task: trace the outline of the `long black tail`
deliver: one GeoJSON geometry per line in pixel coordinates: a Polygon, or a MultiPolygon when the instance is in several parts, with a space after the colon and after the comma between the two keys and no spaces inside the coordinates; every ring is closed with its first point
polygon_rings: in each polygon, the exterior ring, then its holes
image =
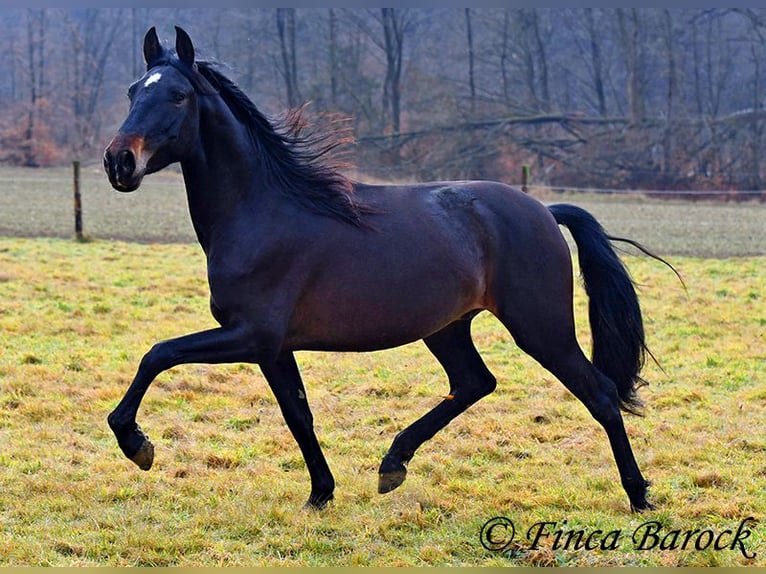
{"type": "Polygon", "coordinates": [[[636,396],[636,389],[646,383],[639,375],[649,351],[646,345],[641,311],[633,282],[626,268],[611,246],[610,240],[625,241],[635,246],[650,256],[672,266],[633,241],[609,236],[595,218],[588,212],[576,206],[565,204],[550,205],[549,209],[558,223],[569,229],[577,245],[580,268],[585,288],[589,298],[589,317],[592,335],[592,363],[604,374],[616,383],[622,409],[640,415],[641,403],[636,396]]]}

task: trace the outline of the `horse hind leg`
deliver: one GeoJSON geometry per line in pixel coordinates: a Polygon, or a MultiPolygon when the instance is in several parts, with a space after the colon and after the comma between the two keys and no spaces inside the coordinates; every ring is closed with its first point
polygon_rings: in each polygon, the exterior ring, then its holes
{"type": "Polygon", "coordinates": [[[443,367],[448,375],[450,390],[449,395],[433,409],[398,434],[383,459],[379,471],[379,493],[390,492],[402,484],[406,477],[406,465],[420,446],[470,406],[494,390],[496,385],[495,377],[488,370],[475,348],[470,335],[470,319],[463,319],[452,323],[440,331],[424,339],[427,346],[443,367]]]}
{"type": "Polygon", "coordinates": [[[620,410],[620,402],[616,386],[609,378],[604,375],[580,352],[572,356],[562,367],[552,365],[550,369],[562,382],[586,407],[594,418],[605,430],[617,465],[623,487],[628,496],[632,511],[639,511],[654,508],[646,499],[649,483],[641,474],[629,441],[620,410]]]}
{"type": "Polygon", "coordinates": [[[512,313],[501,313],[497,316],[510,332],[521,349],[531,356],[561,381],[567,389],[583,403],[593,417],[605,430],[617,465],[623,487],[629,498],[632,510],[637,511],[653,508],[646,498],[648,483],[642,476],[633,453],[620,411],[620,401],[616,385],[589,361],[576,341],[571,309],[553,302],[560,299],[552,297],[538,305],[528,301],[523,305],[516,305],[512,313]]]}

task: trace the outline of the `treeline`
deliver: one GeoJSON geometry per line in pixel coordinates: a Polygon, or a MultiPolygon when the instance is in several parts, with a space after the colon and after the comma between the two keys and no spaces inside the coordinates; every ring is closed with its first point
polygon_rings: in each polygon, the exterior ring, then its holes
{"type": "Polygon", "coordinates": [[[0,34],[4,56],[0,62],[0,163],[39,167],[74,160],[95,161],[126,112],[126,86],[143,72],[141,44],[145,30],[154,25],[166,41],[174,40],[173,25],[181,25],[192,35],[201,57],[218,61],[267,114],[275,116],[310,101],[307,113],[321,125],[341,125],[352,131],[356,141],[348,157],[363,175],[384,179],[489,178],[518,182],[522,164],[531,165],[534,181],[560,186],[665,189],[761,189],[766,170],[761,160],[766,116],[763,107],[766,78],[766,9],[656,9],[652,8],[488,9],[483,8],[405,9],[294,9],[163,9],[155,8],[41,9],[1,9],[0,34]]]}

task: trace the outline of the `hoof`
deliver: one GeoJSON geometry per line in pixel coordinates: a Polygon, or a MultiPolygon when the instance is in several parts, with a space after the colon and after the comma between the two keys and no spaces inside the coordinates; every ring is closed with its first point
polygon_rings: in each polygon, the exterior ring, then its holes
{"type": "Polygon", "coordinates": [[[648,487],[651,486],[651,482],[643,480],[640,488],[635,491],[629,488],[631,483],[626,484],[626,489],[630,501],[631,511],[637,513],[649,510],[653,510],[657,507],[647,501],[648,487]]]}
{"type": "Polygon", "coordinates": [[[407,470],[403,466],[402,469],[389,472],[379,473],[378,493],[384,494],[392,491],[401,485],[406,478],[407,470]]]}
{"type": "Polygon", "coordinates": [[[147,471],[152,467],[154,455],[154,445],[146,438],[136,453],[131,459],[141,470],[147,471]]]}
{"type": "Polygon", "coordinates": [[[640,513],[644,511],[648,511],[655,510],[656,506],[652,504],[645,500],[637,504],[631,503],[631,511],[635,513],[640,513]]]}
{"type": "Polygon", "coordinates": [[[312,494],[304,505],[302,509],[309,511],[317,511],[326,508],[329,503],[333,500],[334,496],[331,492],[330,494],[320,495],[316,495],[316,496],[312,494]]]}
{"type": "Polygon", "coordinates": [[[125,425],[121,425],[116,422],[114,412],[108,418],[108,422],[116,437],[118,444],[124,455],[143,470],[149,470],[152,466],[154,455],[154,446],[136,423],[125,425]]]}

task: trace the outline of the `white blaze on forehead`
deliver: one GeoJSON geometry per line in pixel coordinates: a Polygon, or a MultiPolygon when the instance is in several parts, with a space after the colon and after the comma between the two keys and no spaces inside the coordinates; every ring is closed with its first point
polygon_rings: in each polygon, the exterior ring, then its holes
{"type": "Polygon", "coordinates": [[[161,75],[159,72],[155,72],[155,73],[148,77],[148,78],[144,83],[144,87],[147,87],[157,82],[161,79],[161,75]]]}

